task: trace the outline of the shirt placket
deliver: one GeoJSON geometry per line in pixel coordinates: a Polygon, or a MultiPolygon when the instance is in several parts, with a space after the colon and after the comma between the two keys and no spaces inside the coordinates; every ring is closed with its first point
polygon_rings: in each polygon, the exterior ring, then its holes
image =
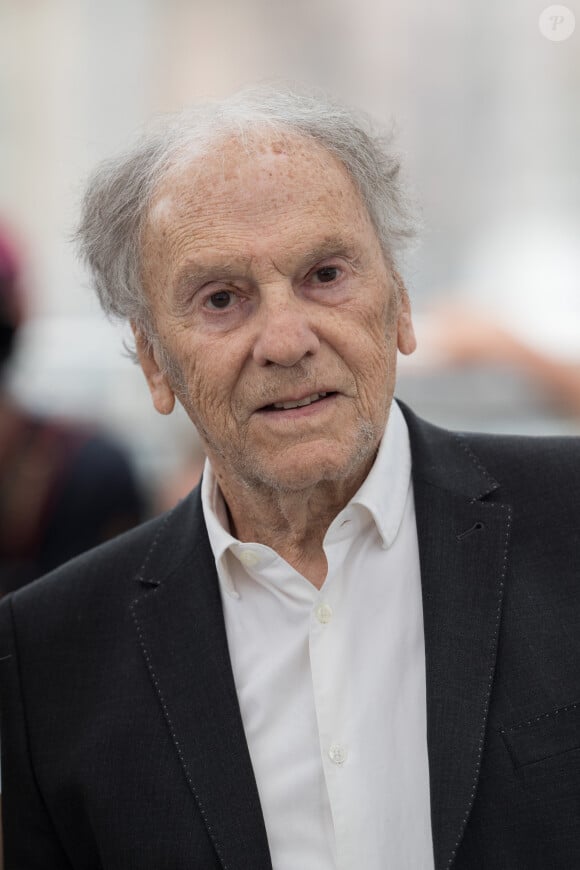
{"type": "Polygon", "coordinates": [[[341,870],[353,867],[350,837],[352,809],[349,805],[348,792],[349,773],[356,750],[347,729],[344,703],[345,675],[342,670],[345,636],[341,626],[345,615],[341,611],[343,598],[344,566],[349,548],[349,540],[343,539],[332,542],[325,547],[329,566],[329,572],[326,582],[316,597],[311,613],[309,643],[314,699],[319,733],[321,760],[334,829],[336,867],[341,870]]]}

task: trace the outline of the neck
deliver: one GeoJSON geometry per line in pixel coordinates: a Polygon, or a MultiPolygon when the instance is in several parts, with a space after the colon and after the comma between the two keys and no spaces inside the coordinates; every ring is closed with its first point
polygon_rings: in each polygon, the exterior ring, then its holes
{"type": "Polygon", "coordinates": [[[215,472],[223,496],[229,513],[231,533],[242,542],[254,541],[269,546],[319,589],[325,580],[328,568],[323,546],[325,534],[332,521],[351,499],[366,477],[373,461],[345,481],[320,481],[308,489],[292,490],[275,490],[265,485],[254,484],[250,487],[215,472]]]}

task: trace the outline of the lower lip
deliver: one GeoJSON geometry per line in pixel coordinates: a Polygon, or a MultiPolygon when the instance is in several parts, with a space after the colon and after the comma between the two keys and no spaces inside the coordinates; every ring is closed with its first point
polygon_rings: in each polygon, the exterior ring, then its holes
{"type": "Polygon", "coordinates": [[[337,394],[332,394],[311,404],[286,410],[261,410],[256,412],[261,416],[269,419],[283,421],[289,421],[298,420],[314,416],[329,408],[337,398],[337,394]]]}

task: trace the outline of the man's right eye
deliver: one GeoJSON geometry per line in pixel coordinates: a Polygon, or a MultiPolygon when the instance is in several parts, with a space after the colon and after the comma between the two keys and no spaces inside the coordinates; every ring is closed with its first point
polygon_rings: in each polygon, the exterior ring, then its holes
{"type": "Polygon", "coordinates": [[[231,291],[222,290],[224,291],[219,291],[210,295],[207,300],[208,307],[213,310],[223,310],[229,307],[233,295],[231,291]]]}

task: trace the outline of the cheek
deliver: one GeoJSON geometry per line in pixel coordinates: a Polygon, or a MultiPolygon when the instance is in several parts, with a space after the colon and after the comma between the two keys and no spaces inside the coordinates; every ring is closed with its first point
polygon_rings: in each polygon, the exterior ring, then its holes
{"type": "Polygon", "coordinates": [[[361,365],[367,376],[372,376],[373,380],[377,380],[390,367],[391,361],[396,351],[397,341],[396,306],[388,301],[382,302],[369,309],[365,309],[359,312],[356,328],[352,333],[352,348],[358,343],[360,350],[358,355],[361,365]]]}
{"type": "Polygon", "coordinates": [[[222,376],[205,360],[201,359],[198,363],[192,360],[189,361],[186,377],[186,382],[188,399],[201,416],[207,418],[214,417],[218,412],[224,401],[224,390],[227,389],[222,376]]]}
{"type": "Polygon", "coordinates": [[[370,417],[374,417],[379,409],[381,416],[390,402],[395,380],[397,346],[396,323],[389,306],[385,305],[382,309],[376,307],[373,315],[366,312],[347,338],[347,351],[351,369],[357,384],[357,393],[365,414],[370,417]]]}
{"type": "Polygon", "coordinates": [[[199,422],[203,427],[224,429],[232,424],[231,398],[235,385],[233,378],[233,369],[222,349],[195,345],[190,338],[182,335],[175,352],[175,356],[179,362],[178,367],[181,373],[181,390],[176,393],[191,418],[199,422]]]}

